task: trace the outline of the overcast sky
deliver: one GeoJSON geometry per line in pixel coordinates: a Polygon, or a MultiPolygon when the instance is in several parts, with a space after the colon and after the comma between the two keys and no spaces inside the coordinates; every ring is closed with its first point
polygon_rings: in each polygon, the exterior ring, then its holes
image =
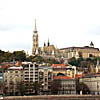
{"type": "Polygon", "coordinates": [[[53,44],[58,48],[62,48],[74,46],[84,46],[89,45],[92,40],[95,46],[96,47],[100,48],[100,0],[0,0],[0,49],[3,50],[8,51],[19,50],[23,50],[31,52],[32,48],[32,38],[34,27],[34,21],[36,18],[37,22],[37,28],[39,36],[39,47],[43,46],[43,43],[48,41],[48,37],[49,39],[51,44],[53,44]]]}

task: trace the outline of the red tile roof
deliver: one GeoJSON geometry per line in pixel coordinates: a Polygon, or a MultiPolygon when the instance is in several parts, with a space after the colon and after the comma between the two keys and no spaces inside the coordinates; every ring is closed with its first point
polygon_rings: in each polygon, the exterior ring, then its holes
{"type": "Polygon", "coordinates": [[[74,79],[72,77],[64,76],[55,76],[54,79],[74,79]]]}
{"type": "Polygon", "coordinates": [[[66,68],[65,64],[54,64],[53,63],[52,68],[66,68]]]}
{"type": "Polygon", "coordinates": [[[83,76],[83,74],[76,74],[75,77],[77,79],[83,76]]]}

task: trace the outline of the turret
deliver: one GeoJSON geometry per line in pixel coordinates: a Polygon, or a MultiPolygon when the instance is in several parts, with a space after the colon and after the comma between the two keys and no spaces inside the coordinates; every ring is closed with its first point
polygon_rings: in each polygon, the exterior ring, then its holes
{"type": "Polygon", "coordinates": [[[94,45],[92,41],[91,40],[90,47],[94,47],[94,45]]]}

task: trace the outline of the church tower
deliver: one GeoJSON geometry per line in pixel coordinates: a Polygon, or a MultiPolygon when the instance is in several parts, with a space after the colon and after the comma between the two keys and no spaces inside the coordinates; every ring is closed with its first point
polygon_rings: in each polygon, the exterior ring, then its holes
{"type": "Polygon", "coordinates": [[[36,20],[35,19],[35,24],[33,34],[33,42],[32,55],[35,56],[33,55],[38,55],[38,45],[39,47],[38,40],[38,33],[36,24],[36,20]]]}

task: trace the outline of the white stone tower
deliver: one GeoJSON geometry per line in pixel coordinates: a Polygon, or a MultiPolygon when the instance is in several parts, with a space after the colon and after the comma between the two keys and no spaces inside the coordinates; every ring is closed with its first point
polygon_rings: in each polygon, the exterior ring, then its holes
{"type": "Polygon", "coordinates": [[[38,47],[39,49],[38,45],[39,47],[38,40],[38,33],[36,25],[36,19],[35,21],[35,25],[33,33],[33,44],[32,53],[33,57],[34,55],[38,55],[38,47]]]}

